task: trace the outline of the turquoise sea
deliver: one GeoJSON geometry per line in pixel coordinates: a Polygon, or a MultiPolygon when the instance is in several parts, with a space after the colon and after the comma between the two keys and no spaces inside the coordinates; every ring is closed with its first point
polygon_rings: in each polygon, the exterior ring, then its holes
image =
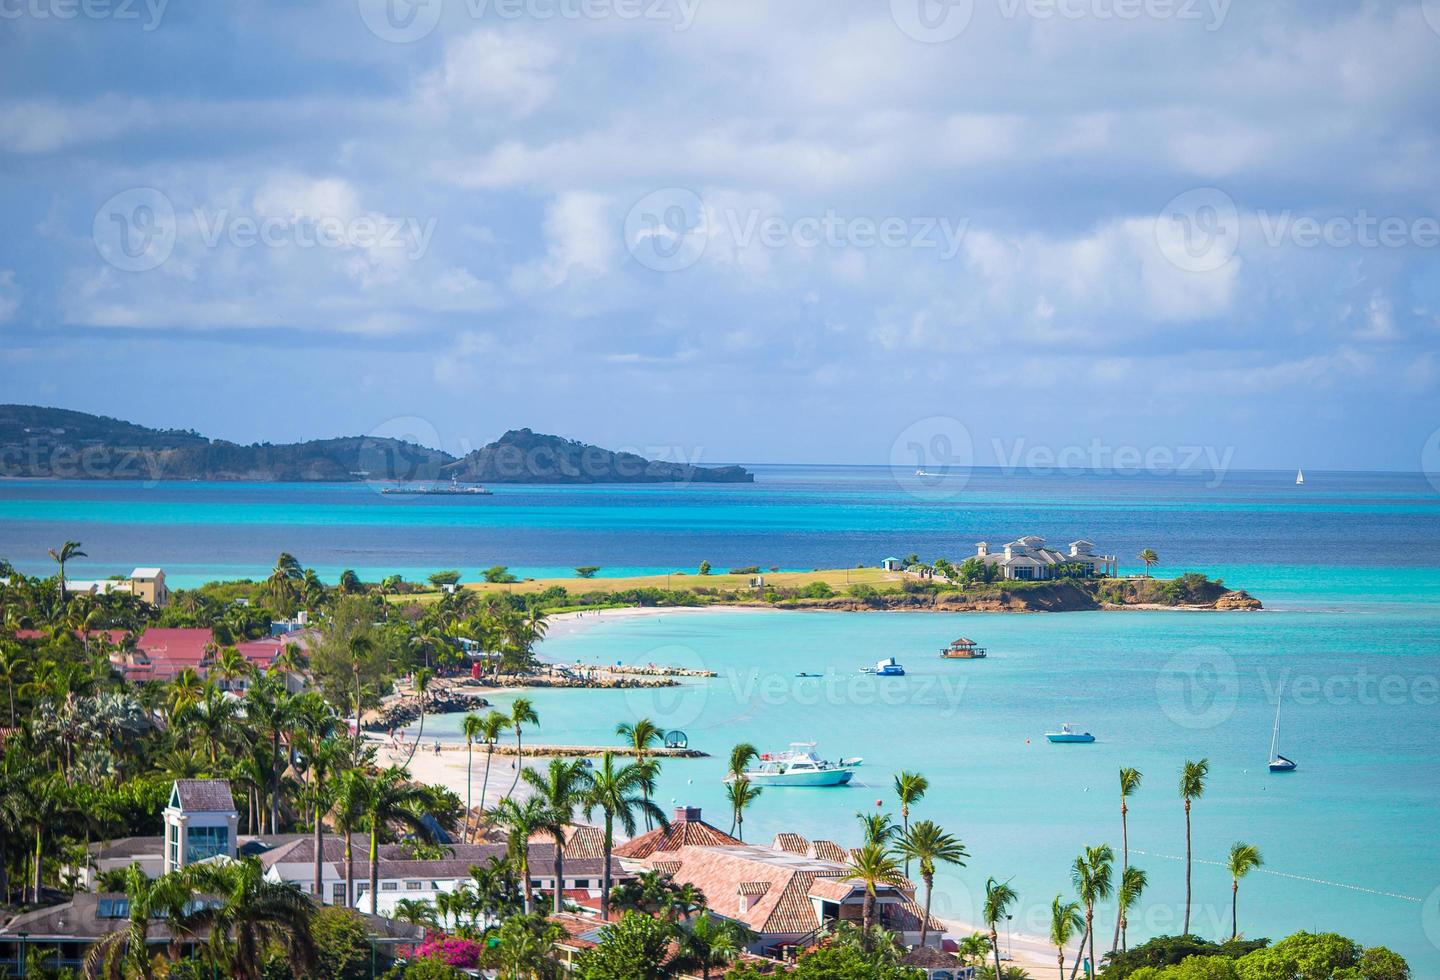
{"type": "MultiPolygon", "coordinates": [[[[0,553],[30,573],[48,571],[45,549],[78,538],[90,556],[72,574],[115,574],[138,564],[165,566],[176,585],[219,576],[262,575],[283,549],[332,578],[347,567],[367,576],[506,564],[523,574],[561,573],[578,564],[602,564],[608,574],[757,564],[791,569],[876,562],[887,555],[965,556],[981,538],[999,543],[1032,532],[1062,543],[1083,536],[1130,567],[1142,546],[1160,552],[1162,573],[1203,570],[1261,597],[1268,609],[1256,614],[1129,612],[1040,615],[693,612],[594,620],[546,641],[542,654],[559,661],[703,664],[721,677],[656,692],[535,691],[542,742],[606,742],[618,720],[646,714],[715,757],[667,764],[660,799],[700,805],[714,822],[728,828],[719,778],[730,745],[745,739],[770,750],[813,738],[825,756],[865,756],[858,785],[834,790],[768,790],[746,819],[746,838],[763,839],[782,829],[853,843],[856,811],[872,810],[900,768],[925,772],[933,787],[914,815],[933,818],[964,838],[972,856],[967,869],[940,875],[938,911],[972,921],[986,876],[1012,877],[1024,901],[1012,924],[1017,932],[1042,933],[1051,897],[1068,888],[1070,862],[1085,844],[1120,843],[1116,769],[1136,765],[1146,778],[1130,809],[1132,858],[1152,880],[1130,938],[1178,930],[1183,891],[1184,820],[1175,784],[1185,758],[1210,758],[1210,789],[1195,805],[1195,932],[1228,935],[1229,880],[1218,864],[1236,839],[1259,845],[1267,864],[1240,887],[1241,930],[1254,937],[1328,928],[1405,953],[1421,978],[1440,976],[1440,661],[1440,494],[1422,474],[1309,473],[1302,489],[1288,472],[1208,475],[1016,474],[979,470],[949,484],[929,485],[881,467],[758,467],[754,486],[502,488],[485,500],[387,499],[365,485],[82,484],[29,481],[0,482],[0,553]],[[1282,749],[1301,764],[1289,777],[1264,771],[1277,699],[1282,702],[1282,749]],[[940,661],[938,648],[964,634],[991,649],[985,662],[940,661]],[[1049,746],[1042,733],[1067,721],[1097,734],[1092,746],[1049,746]],[[856,668],[892,654],[909,668],[905,679],[860,679],[856,668]]],[[[458,717],[431,720],[426,729],[453,738],[458,717]]]]}

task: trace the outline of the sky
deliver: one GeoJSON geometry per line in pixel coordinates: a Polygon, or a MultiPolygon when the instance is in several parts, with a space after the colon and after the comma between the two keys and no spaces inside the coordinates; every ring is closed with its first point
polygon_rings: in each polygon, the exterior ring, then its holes
{"type": "Polygon", "coordinates": [[[1229,467],[1421,470],[1440,449],[1440,0],[1377,2],[1174,0],[267,0],[0,0],[0,401],[55,405],[247,442],[368,433],[408,435],[455,452],[519,426],[700,462],[1000,463],[1225,460],[1229,467]]]}

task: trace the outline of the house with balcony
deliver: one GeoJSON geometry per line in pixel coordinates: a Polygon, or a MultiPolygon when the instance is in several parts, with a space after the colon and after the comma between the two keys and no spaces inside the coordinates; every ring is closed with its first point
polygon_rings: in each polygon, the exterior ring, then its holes
{"type": "Polygon", "coordinates": [[[1042,536],[1028,535],[1006,544],[998,550],[993,550],[990,542],[982,541],[976,544],[976,558],[988,566],[996,567],[1004,580],[1034,581],[1047,580],[1068,576],[1075,577],[1115,576],[1118,566],[1116,556],[1097,554],[1092,543],[1083,539],[1071,542],[1065,551],[1048,547],[1042,536]]]}

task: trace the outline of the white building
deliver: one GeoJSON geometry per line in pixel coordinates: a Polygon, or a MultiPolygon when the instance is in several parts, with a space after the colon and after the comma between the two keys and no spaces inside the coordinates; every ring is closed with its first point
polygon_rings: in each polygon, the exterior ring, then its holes
{"type": "Polygon", "coordinates": [[[1117,559],[1112,555],[1097,555],[1091,542],[1082,539],[1070,543],[1066,552],[1046,547],[1044,537],[1029,535],[1006,544],[1001,551],[992,551],[989,542],[978,542],[976,557],[987,565],[999,567],[1004,580],[1047,580],[1059,577],[1068,569],[1081,576],[1116,575],[1117,559]]]}
{"type": "Polygon", "coordinates": [[[173,784],[169,805],[162,812],[165,830],[162,871],[168,873],[197,862],[221,855],[234,859],[237,853],[237,829],[238,818],[228,782],[214,779],[181,779],[173,784]]]}

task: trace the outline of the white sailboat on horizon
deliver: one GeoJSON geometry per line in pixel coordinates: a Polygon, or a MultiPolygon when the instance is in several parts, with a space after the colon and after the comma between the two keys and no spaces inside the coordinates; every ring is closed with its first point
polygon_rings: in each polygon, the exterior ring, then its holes
{"type": "Polygon", "coordinates": [[[1270,760],[1268,764],[1269,772],[1293,772],[1297,767],[1297,762],[1277,753],[1281,703],[1283,699],[1283,684],[1277,696],[1277,706],[1272,735],[1272,741],[1270,751],[1270,760]]]}
{"type": "Polygon", "coordinates": [[[1296,480],[1295,479],[1296,485],[1303,485],[1305,482],[1303,471],[1303,469],[1297,469],[1296,480]]]}

